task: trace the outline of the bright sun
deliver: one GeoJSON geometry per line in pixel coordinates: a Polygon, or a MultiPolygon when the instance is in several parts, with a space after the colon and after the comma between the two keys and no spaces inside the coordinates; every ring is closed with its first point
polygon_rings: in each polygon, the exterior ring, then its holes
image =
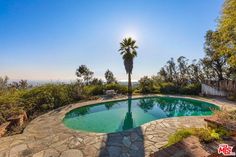
{"type": "Polygon", "coordinates": [[[129,31],[125,32],[122,36],[122,39],[129,37],[134,38],[132,39],[138,40],[138,37],[136,32],[134,31],[129,31]]]}
{"type": "Polygon", "coordinates": [[[133,33],[130,32],[126,33],[125,33],[123,37],[125,38],[126,37],[130,37],[135,39],[136,37],[137,36],[133,33]]]}

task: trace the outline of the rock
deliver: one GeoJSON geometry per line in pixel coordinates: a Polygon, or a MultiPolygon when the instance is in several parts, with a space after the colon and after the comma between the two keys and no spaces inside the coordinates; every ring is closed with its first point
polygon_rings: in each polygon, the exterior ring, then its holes
{"type": "Polygon", "coordinates": [[[131,135],[131,141],[134,141],[138,139],[140,137],[136,134],[138,133],[132,132],[131,135]]]}
{"type": "Polygon", "coordinates": [[[133,150],[137,150],[136,151],[140,149],[134,144],[132,144],[130,148],[133,150]]]}
{"type": "Polygon", "coordinates": [[[71,148],[72,149],[78,147],[81,143],[82,139],[81,141],[81,138],[74,138],[72,139],[71,139],[68,145],[70,149],[71,148]]]}
{"type": "Polygon", "coordinates": [[[131,143],[130,137],[125,136],[122,141],[123,143],[126,147],[130,147],[131,143]]]}
{"type": "Polygon", "coordinates": [[[147,135],[147,137],[150,141],[154,136],[152,135],[147,135]]]}
{"type": "Polygon", "coordinates": [[[62,153],[60,157],[83,157],[83,155],[81,151],[79,150],[73,149],[68,150],[63,152],[62,153]]]}
{"type": "Polygon", "coordinates": [[[99,152],[96,148],[90,145],[88,146],[86,146],[83,150],[85,156],[93,157],[94,156],[98,156],[99,152]]]}
{"type": "Polygon", "coordinates": [[[4,124],[0,125],[0,137],[1,137],[6,133],[9,126],[10,126],[10,122],[5,122],[7,123],[2,123],[4,124]]]}
{"type": "Polygon", "coordinates": [[[106,144],[114,146],[122,146],[123,145],[122,142],[123,137],[119,135],[117,136],[109,136],[108,141],[106,141],[106,144]]]}
{"type": "Polygon", "coordinates": [[[130,157],[130,154],[128,153],[123,153],[122,152],[121,157],[130,157]]]}
{"type": "Polygon", "coordinates": [[[11,125],[14,125],[21,126],[28,120],[26,112],[23,112],[22,114],[15,116],[10,117],[8,120],[9,122],[10,120],[11,125]]]}
{"type": "Polygon", "coordinates": [[[44,150],[33,155],[33,157],[59,157],[59,154],[56,150],[52,149],[46,149],[48,150],[44,150]]]}
{"type": "Polygon", "coordinates": [[[10,157],[17,157],[21,155],[22,153],[28,149],[26,144],[19,144],[21,145],[17,145],[12,148],[11,147],[10,153],[10,157]]]}
{"type": "Polygon", "coordinates": [[[1,151],[0,153],[0,157],[8,157],[8,153],[9,155],[8,151],[1,151]]]}
{"type": "Polygon", "coordinates": [[[121,148],[119,147],[113,146],[109,146],[111,147],[108,147],[109,156],[114,157],[119,157],[121,152],[121,148]]]}
{"type": "Polygon", "coordinates": [[[44,151],[40,151],[42,152],[39,152],[33,155],[33,157],[44,157],[44,151]]]}

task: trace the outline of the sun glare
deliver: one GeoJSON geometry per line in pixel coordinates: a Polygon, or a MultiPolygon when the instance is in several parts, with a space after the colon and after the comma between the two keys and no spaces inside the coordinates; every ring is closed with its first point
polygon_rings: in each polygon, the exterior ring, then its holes
{"type": "Polygon", "coordinates": [[[127,38],[130,37],[134,39],[138,38],[136,37],[138,36],[134,33],[128,32],[129,33],[125,33],[123,37],[123,38],[127,38]]]}
{"type": "Polygon", "coordinates": [[[121,38],[122,36],[122,39],[130,37],[134,39],[134,40],[138,40],[138,36],[136,31],[132,30],[133,31],[126,31],[122,34],[121,38]]]}

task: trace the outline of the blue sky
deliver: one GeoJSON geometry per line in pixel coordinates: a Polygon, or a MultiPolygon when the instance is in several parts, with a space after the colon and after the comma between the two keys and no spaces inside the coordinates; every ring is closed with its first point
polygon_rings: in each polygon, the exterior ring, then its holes
{"type": "Polygon", "coordinates": [[[139,47],[138,52],[138,57],[134,60],[133,79],[138,79],[144,75],[155,75],[170,57],[176,58],[183,55],[190,59],[197,59],[204,56],[203,45],[205,32],[210,29],[215,29],[216,25],[216,21],[219,15],[223,0],[115,0],[27,0],[0,0],[0,76],[8,75],[12,79],[55,80],[75,79],[75,69],[82,64],[86,64],[91,70],[95,72],[95,77],[103,78],[105,71],[109,68],[119,80],[123,80],[127,78],[124,68],[122,59],[118,52],[119,44],[123,37],[130,36],[136,39],[139,47]]]}

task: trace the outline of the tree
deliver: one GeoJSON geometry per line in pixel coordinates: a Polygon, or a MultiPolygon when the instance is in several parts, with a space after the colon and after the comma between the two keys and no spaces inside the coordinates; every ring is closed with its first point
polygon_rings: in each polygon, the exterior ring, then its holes
{"type": "Polygon", "coordinates": [[[105,78],[107,82],[107,84],[113,83],[117,83],[116,79],[111,71],[108,69],[105,73],[105,78]]]}
{"type": "Polygon", "coordinates": [[[0,90],[6,89],[7,87],[8,81],[10,79],[6,76],[4,77],[0,77],[0,90]]]}
{"type": "Polygon", "coordinates": [[[103,81],[102,80],[97,78],[93,78],[90,83],[92,85],[103,85],[103,81]]]}
{"type": "Polygon", "coordinates": [[[168,81],[168,76],[167,72],[163,66],[158,73],[158,76],[159,74],[161,78],[164,82],[168,82],[169,80],[168,81]]]}
{"type": "Polygon", "coordinates": [[[177,59],[178,64],[179,78],[180,85],[181,83],[182,85],[187,83],[189,78],[188,73],[189,75],[188,66],[188,59],[185,58],[187,57],[181,56],[177,59]]]}
{"type": "Polygon", "coordinates": [[[220,35],[218,31],[214,31],[210,30],[206,32],[204,48],[206,56],[202,60],[205,65],[213,69],[217,76],[217,80],[219,81],[224,80],[224,76],[225,77],[228,70],[228,66],[226,62],[226,57],[220,54],[221,53],[221,49],[220,48],[222,45],[222,43],[220,35]]]}
{"type": "Polygon", "coordinates": [[[9,88],[14,89],[19,89],[20,87],[18,82],[14,81],[13,82],[9,84],[9,88]]]}
{"type": "Polygon", "coordinates": [[[25,89],[29,87],[29,85],[27,81],[28,80],[20,80],[19,82],[19,86],[21,89],[25,89]]]}
{"type": "Polygon", "coordinates": [[[154,91],[154,81],[150,78],[149,78],[146,76],[142,77],[139,81],[139,86],[142,94],[143,93],[145,94],[150,93],[154,91]]]}
{"type": "Polygon", "coordinates": [[[33,87],[31,86],[33,85],[29,85],[27,81],[28,80],[21,80],[18,82],[15,81],[9,84],[10,89],[11,88],[20,89],[25,89],[33,87]]]}
{"type": "Polygon", "coordinates": [[[177,60],[177,65],[175,62],[173,58],[172,58],[168,61],[164,67],[162,67],[158,73],[159,79],[160,77],[159,81],[168,82],[174,83],[176,87],[184,86],[188,84],[189,83],[199,83],[204,80],[204,74],[202,71],[202,66],[201,66],[203,62],[202,62],[195,60],[190,64],[189,65],[189,60],[183,56],[180,56],[177,60]]]}
{"type": "Polygon", "coordinates": [[[166,69],[168,76],[167,74],[168,79],[170,82],[174,82],[178,84],[179,83],[178,80],[178,76],[175,62],[173,58],[172,58],[168,61],[167,62],[166,69]]]}
{"type": "Polygon", "coordinates": [[[199,61],[195,60],[193,60],[191,64],[188,66],[189,76],[189,81],[187,82],[192,83],[199,83],[203,81],[204,80],[204,76],[202,72],[201,72],[202,70],[200,65],[201,65],[199,61]]]}
{"type": "Polygon", "coordinates": [[[80,78],[82,78],[86,85],[88,85],[90,82],[93,76],[94,72],[90,71],[88,67],[86,65],[82,65],[77,69],[76,70],[76,76],[80,78]]]}
{"type": "Polygon", "coordinates": [[[228,64],[235,68],[236,68],[236,1],[234,0],[225,0],[225,2],[222,10],[222,14],[220,18],[219,23],[218,29],[223,42],[222,41],[222,46],[220,47],[220,51],[222,56],[227,56],[227,60],[228,64]]]}
{"type": "Polygon", "coordinates": [[[137,55],[137,51],[135,50],[139,47],[136,45],[136,41],[129,37],[130,38],[127,38],[123,39],[123,40],[120,44],[120,50],[119,48],[120,54],[121,54],[124,61],[124,64],[126,72],[128,75],[128,94],[129,96],[132,95],[132,91],[131,76],[133,68],[133,60],[137,55]]]}

